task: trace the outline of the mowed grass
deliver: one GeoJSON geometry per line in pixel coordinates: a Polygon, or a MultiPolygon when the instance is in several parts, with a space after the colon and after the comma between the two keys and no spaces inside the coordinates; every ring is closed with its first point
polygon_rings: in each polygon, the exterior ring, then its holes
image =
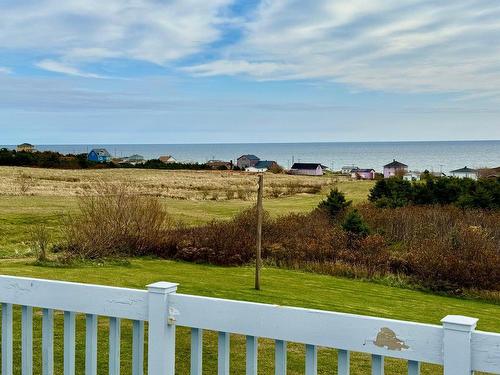
{"type": "MultiPolygon", "coordinates": [[[[263,291],[253,290],[253,269],[249,267],[226,268],[161,260],[135,259],[130,261],[130,265],[113,265],[109,264],[63,268],[33,266],[25,260],[4,260],[0,265],[0,274],[54,279],[144,289],[147,284],[157,281],[167,281],[180,283],[178,292],[198,295],[318,309],[414,321],[439,325],[440,319],[449,314],[467,315],[479,318],[478,329],[500,332],[500,306],[483,302],[433,295],[366,282],[280,269],[264,268],[262,276],[263,291]]],[[[189,329],[179,327],[177,337],[177,374],[189,374],[189,329]]],[[[231,338],[231,374],[243,374],[245,366],[245,338],[234,334],[231,338]]],[[[216,332],[206,332],[204,344],[204,374],[216,374],[217,349],[216,332]]],[[[261,339],[259,343],[259,374],[271,374],[274,370],[274,345],[271,340],[261,339]]],[[[122,374],[130,374],[131,354],[131,323],[123,320],[122,331],[122,374]]],[[[299,344],[289,344],[289,374],[304,374],[304,346],[299,344]]],[[[107,373],[107,319],[103,317],[99,321],[99,373],[107,373]]],[[[336,365],[336,350],[320,348],[318,374],[332,374],[336,365]]],[[[77,373],[83,373],[84,359],[83,355],[85,334],[84,317],[80,315],[77,321],[77,373]]],[[[56,373],[62,373],[62,314],[56,314],[56,373]]],[[[354,353],[352,360],[352,374],[366,374],[370,372],[370,360],[368,355],[354,353]]],[[[35,374],[39,372],[40,358],[39,352],[41,316],[37,309],[35,316],[35,357],[36,366],[35,374]]],[[[406,372],[406,365],[403,361],[387,359],[386,364],[386,374],[402,374],[406,372]]],[[[20,332],[19,311],[16,309],[16,361],[20,360],[20,332]]],[[[438,366],[424,365],[421,374],[439,374],[443,371],[438,366]]]]}

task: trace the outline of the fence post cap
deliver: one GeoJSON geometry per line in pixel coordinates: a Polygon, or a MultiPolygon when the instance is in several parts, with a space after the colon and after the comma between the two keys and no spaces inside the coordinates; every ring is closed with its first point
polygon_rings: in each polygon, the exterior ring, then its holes
{"type": "Polygon", "coordinates": [[[449,315],[440,320],[444,328],[459,331],[472,331],[475,329],[478,319],[464,316],[456,315],[449,315]]]}
{"type": "Polygon", "coordinates": [[[167,294],[172,293],[176,291],[179,284],[161,281],[162,282],[157,282],[147,285],[148,291],[148,292],[152,293],[161,294],[167,294]]]}

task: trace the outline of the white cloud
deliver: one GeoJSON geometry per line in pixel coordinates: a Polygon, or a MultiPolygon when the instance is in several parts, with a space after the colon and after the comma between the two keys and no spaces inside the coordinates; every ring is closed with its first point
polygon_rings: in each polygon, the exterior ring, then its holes
{"type": "Polygon", "coordinates": [[[112,58],[140,60],[160,64],[165,64],[201,51],[208,44],[218,40],[221,34],[219,25],[224,22],[224,10],[232,0],[172,0],[168,1],[146,0],[29,0],[2,2],[2,21],[0,25],[0,49],[34,51],[39,55],[45,55],[51,62],[43,61],[37,65],[48,66],[51,70],[74,75],[82,75],[79,69],[87,63],[96,62],[112,58]]]}
{"type": "Polygon", "coordinates": [[[263,0],[252,18],[243,27],[244,36],[239,42],[226,48],[221,54],[220,60],[192,66],[188,70],[197,74],[209,75],[226,74],[244,74],[261,79],[312,79],[331,80],[362,89],[410,92],[457,92],[471,94],[497,93],[500,82],[500,2],[492,0],[465,0],[440,2],[421,0],[396,1],[392,0],[318,0],[306,3],[300,0],[263,0]]]}
{"type": "Polygon", "coordinates": [[[60,73],[73,76],[85,77],[90,78],[106,78],[96,74],[83,72],[77,68],[65,64],[57,61],[51,60],[43,60],[35,64],[36,66],[42,69],[53,72],[60,73]]]}

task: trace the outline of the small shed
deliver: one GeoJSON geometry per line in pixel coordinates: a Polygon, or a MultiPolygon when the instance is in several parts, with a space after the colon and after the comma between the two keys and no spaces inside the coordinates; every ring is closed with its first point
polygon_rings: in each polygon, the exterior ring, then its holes
{"type": "Polygon", "coordinates": [[[384,178],[388,178],[398,176],[404,176],[408,171],[408,165],[405,164],[400,162],[394,159],[391,163],[384,165],[384,178]]]}
{"type": "Polygon", "coordinates": [[[294,163],[290,171],[291,174],[301,175],[322,176],[324,173],[324,166],[320,163],[294,163]]]}
{"type": "Polygon", "coordinates": [[[256,155],[250,154],[240,156],[237,160],[237,166],[241,169],[245,169],[249,167],[253,167],[261,160],[256,155]]]}
{"type": "Polygon", "coordinates": [[[474,169],[468,168],[466,165],[465,167],[458,169],[450,171],[450,175],[453,177],[462,178],[468,178],[476,180],[478,177],[478,171],[474,169]]]}
{"type": "Polygon", "coordinates": [[[113,159],[112,158],[111,154],[104,148],[95,148],[97,149],[92,149],[89,153],[87,159],[94,162],[103,163],[109,162],[113,159]]]}

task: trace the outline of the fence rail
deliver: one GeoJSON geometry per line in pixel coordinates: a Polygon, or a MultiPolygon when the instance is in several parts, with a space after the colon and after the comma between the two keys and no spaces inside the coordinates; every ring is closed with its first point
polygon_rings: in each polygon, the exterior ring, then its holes
{"type": "Polygon", "coordinates": [[[21,305],[21,367],[23,375],[31,375],[33,371],[33,308],[42,308],[42,375],[54,374],[54,310],[64,311],[64,375],[75,375],[76,314],[85,314],[85,374],[97,375],[97,316],[109,316],[109,375],[120,375],[120,357],[121,319],[133,320],[132,351],[132,374],[143,375],[146,357],[148,375],[173,375],[175,371],[175,330],[178,326],[191,327],[191,374],[202,375],[203,330],[218,331],[218,375],[230,374],[230,334],[246,335],[246,374],[256,375],[258,368],[258,338],[275,339],[275,375],[286,375],[288,342],[305,344],[305,374],[310,375],[317,374],[317,350],[319,346],[338,349],[338,375],[349,374],[351,352],[369,353],[372,357],[372,375],[384,374],[384,357],[408,360],[408,375],[419,375],[421,362],[442,365],[445,375],[470,375],[473,370],[500,374],[500,334],[475,331],[477,319],[451,315],[442,319],[442,326],[307,309],[194,296],[176,293],[177,284],[162,282],[149,285],[147,290],[139,290],[7,276],[0,276],[0,301],[2,305],[2,375],[11,375],[14,369],[13,342],[13,305],[21,305]],[[145,323],[149,324],[148,353],[144,353],[145,323]]]}

